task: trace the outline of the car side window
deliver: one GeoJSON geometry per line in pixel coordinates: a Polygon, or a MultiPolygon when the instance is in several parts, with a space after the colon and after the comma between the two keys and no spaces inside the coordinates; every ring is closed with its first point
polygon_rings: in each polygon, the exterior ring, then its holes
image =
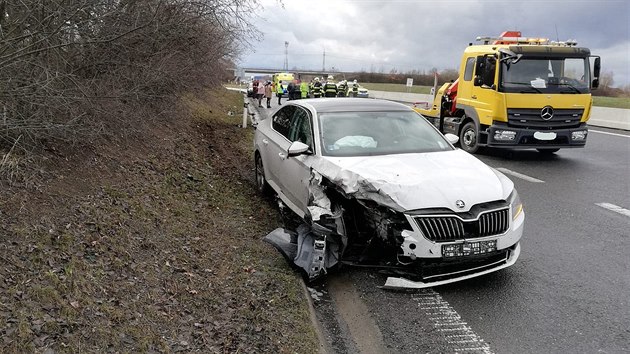
{"type": "Polygon", "coordinates": [[[272,118],[272,128],[285,137],[290,140],[290,133],[291,125],[296,107],[294,106],[286,106],[278,111],[272,118]]]}
{"type": "Polygon", "coordinates": [[[293,117],[290,131],[289,136],[289,140],[293,142],[295,141],[299,141],[311,147],[311,151],[313,148],[313,137],[311,119],[307,111],[301,108],[296,108],[293,117]]]}

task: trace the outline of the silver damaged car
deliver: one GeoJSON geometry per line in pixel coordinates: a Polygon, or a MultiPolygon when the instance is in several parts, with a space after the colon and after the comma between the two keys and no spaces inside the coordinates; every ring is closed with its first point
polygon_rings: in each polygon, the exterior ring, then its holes
{"type": "Polygon", "coordinates": [[[493,272],[514,265],[520,253],[520,242],[525,218],[522,204],[513,183],[504,175],[471,155],[453,146],[459,138],[449,134],[444,136],[420,115],[407,106],[389,101],[351,98],[321,99],[290,101],[258,124],[255,134],[254,149],[256,184],[260,192],[277,195],[286,221],[285,228],[275,230],[264,238],[276,247],[311,279],[316,279],[341,264],[370,266],[392,270],[385,288],[422,288],[449,283],[493,272]]]}

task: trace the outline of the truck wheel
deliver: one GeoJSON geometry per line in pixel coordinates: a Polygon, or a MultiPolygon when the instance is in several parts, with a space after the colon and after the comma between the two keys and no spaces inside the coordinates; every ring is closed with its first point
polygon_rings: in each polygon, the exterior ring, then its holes
{"type": "Polygon", "coordinates": [[[255,178],[256,186],[258,190],[262,195],[267,196],[271,194],[271,189],[269,185],[266,180],[264,170],[262,159],[259,153],[255,153],[255,178]]]}
{"type": "Polygon", "coordinates": [[[477,142],[478,136],[476,126],[474,122],[469,122],[464,125],[460,132],[460,147],[465,151],[469,153],[473,154],[477,151],[479,147],[477,142]]]}
{"type": "Polygon", "coordinates": [[[547,149],[541,148],[537,148],[537,150],[540,154],[547,155],[551,155],[555,153],[560,150],[559,148],[547,149]]]}

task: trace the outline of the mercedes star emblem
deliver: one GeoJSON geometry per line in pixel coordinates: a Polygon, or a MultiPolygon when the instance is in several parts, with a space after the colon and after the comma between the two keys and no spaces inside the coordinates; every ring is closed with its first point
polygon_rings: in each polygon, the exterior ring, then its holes
{"type": "Polygon", "coordinates": [[[455,204],[456,204],[456,205],[459,209],[463,209],[465,206],[465,204],[463,200],[457,200],[455,204]]]}
{"type": "Polygon", "coordinates": [[[545,106],[541,111],[541,118],[546,121],[552,119],[554,112],[552,107],[550,106],[545,106]]]}

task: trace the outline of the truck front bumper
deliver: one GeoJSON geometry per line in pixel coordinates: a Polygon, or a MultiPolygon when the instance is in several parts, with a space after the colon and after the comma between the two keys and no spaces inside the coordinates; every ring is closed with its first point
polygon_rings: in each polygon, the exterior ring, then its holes
{"type": "Polygon", "coordinates": [[[534,148],[543,149],[547,148],[551,149],[556,148],[573,148],[584,147],[586,143],[588,132],[588,128],[586,123],[581,123],[579,127],[565,129],[541,130],[511,127],[504,123],[495,122],[492,126],[488,127],[486,131],[487,137],[487,146],[498,148],[525,149],[534,148]]]}

